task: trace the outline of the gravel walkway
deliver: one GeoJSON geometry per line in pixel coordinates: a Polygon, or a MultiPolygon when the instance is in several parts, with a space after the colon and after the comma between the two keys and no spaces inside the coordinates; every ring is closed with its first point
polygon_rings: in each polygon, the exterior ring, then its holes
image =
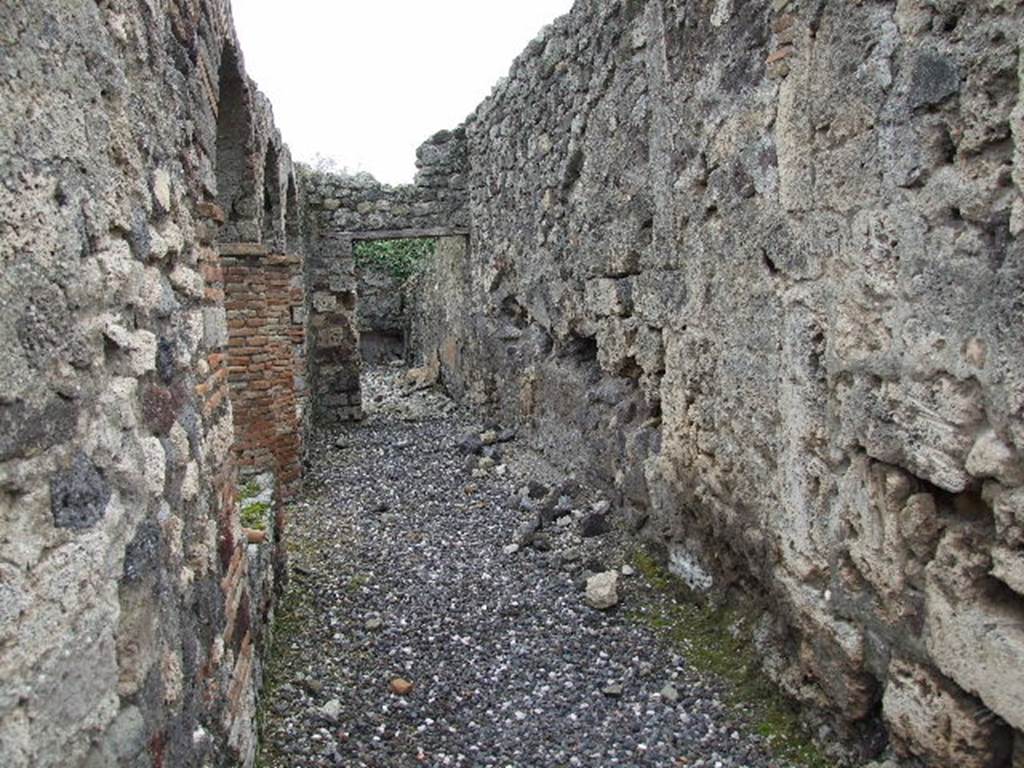
{"type": "Polygon", "coordinates": [[[561,766],[783,766],[722,702],[722,692],[658,642],[649,629],[628,620],[629,606],[643,597],[643,577],[626,573],[618,582],[619,606],[603,613],[585,605],[580,574],[623,567],[615,532],[584,539],[579,533],[597,498],[568,485],[573,512],[545,526],[532,544],[510,554],[510,543],[528,540],[539,500],[521,502],[516,490],[531,481],[560,480],[515,440],[486,449],[500,451],[493,462],[463,455],[457,444],[475,426],[447,400],[433,392],[400,397],[397,371],[368,374],[363,395],[373,410],[366,423],[327,437],[314,447],[306,498],[295,506],[290,522],[292,579],[279,615],[275,652],[270,664],[261,766],[512,766],[534,768],[561,766]],[[402,680],[412,684],[411,692],[399,696],[402,680]]]}

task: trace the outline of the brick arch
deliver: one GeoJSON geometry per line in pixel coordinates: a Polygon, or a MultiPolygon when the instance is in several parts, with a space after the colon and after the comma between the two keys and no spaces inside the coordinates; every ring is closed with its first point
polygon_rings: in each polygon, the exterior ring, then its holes
{"type": "Polygon", "coordinates": [[[256,182],[252,158],[252,148],[254,133],[253,98],[247,79],[242,69],[240,56],[229,41],[222,50],[219,74],[215,165],[217,185],[217,201],[224,213],[225,223],[221,230],[221,242],[252,241],[258,240],[256,182]]]}

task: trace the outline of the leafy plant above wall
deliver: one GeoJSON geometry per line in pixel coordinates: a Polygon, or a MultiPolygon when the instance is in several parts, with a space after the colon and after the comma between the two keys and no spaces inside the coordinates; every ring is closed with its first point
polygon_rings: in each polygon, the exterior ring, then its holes
{"type": "Polygon", "coordinates": [[[354,244],[353,251],[357,267],[375,269],[389,274],[398,280],[404,281],[414,274],[424,261],[433,255],[437,242],[436,238],[408,238],[410,239],[358,241],[354,244]]]}

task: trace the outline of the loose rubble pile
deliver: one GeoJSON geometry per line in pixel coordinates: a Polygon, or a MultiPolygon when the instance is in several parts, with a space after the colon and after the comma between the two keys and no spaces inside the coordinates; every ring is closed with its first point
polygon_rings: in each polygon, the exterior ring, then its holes
{"type": "Polygon", "coordinates": [[[262,766],[703,766],[725,768],[785,766],[725,703],[722,686],[703,678],[629,615],[628,606],[642,603],[649,588],[626,559],[611,505],[572,478],[561,478],[516,440],[516,431],[493,424],[476,425],[437,392],[403,388],[399,370],[371,371],[364,378],[368,416],[364,424],[314,442],[307,497],[293,508],[290,526],[292,579],[277,622],[264,715],[262,766]]]}

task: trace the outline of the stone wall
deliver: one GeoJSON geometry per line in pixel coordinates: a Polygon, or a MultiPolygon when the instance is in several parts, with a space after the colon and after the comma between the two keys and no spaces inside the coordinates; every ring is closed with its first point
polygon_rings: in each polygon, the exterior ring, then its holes
{"type": "Polygon", "coordinates": [[[256,649],[272,609],[263,573],[273,556],[250,559],[236,510],[237,487],[221,242],[263,242],[279,253],[297,224],[297,189],[268,105],[245,75],[226,0],[80,3],[5,3],[0,20],[0,274],[0,382],[0,763],[6,767],[150,765],[186,766],[252,764],[260,665],[256,649]]]}
{"type": "Polygon", "coordinates": [[[8,4],[0,15],[0,343],[0,765],[251,765],[265,629],[271,617],[284,523],[280,509],[264,533],[243,530],[238,512],[238,464],[276,470],[288,490],[298,465],[290,426],[267,437],[251,405],[268,389],[283,418],[326,425],[361,415],[354,240],[427,234],[443,236],[436,261],[421,278],[413,338],[455,394],[518,420],[539,448],[614,492],[621,521],[654,546],[695,591],[740,592],[766,607],[755,632],[771,672],[792,694],[831,714],[872,753],[886,735],[900,755],[934,767],[996,768],[1024,760],[1024,252],[1024,122],[1020,3],[931,0],[584,0],[533,43],[462,129],[437,134],[420,149],[416,184],[387,189],[368,178],[309,173],[297,181],[268,104],[245,74],[226,0],[8,4]],[[273,300],[244,307],[244,286],[259,284],[273,300]],[[303,339],[309,339],[309,407],[304,409],[303,339]]]}
{"type": "Polygon", "coordinates": [[[1024,127],[1020,50],[1024,8],[1011,2],[926,2],[579,0],[574,10],[532,43],[467,125],[471,248],[465,256],[450,251],[441,272],[424,280],[418,336],[454,391],[518,419],[548,453],[616,490],[622,522],[657,547],[675,572],[697,591],[740,591],[768,608],[756,630],[770,671],[795,696],[829,712],[872,753],[886,734],[900,754],[932,766],[1006,766],[1013,738],[1024,760],[1024,463],[1024,304],[1024,127]]]}
{"type": "Polygon", "coordinates": [[[480,403],[487,399],[480,393],[468,392],[468,378],[476,374],[461,358],[463,345],[479,331],[487,331],[476,327],[475,322],[484,319],[474,311],[468,257],[468,238],[461,236],[451,236],[438,239],[434,255],[409,281],[406,287],[409,335],[407,345],[411,364],[437,372],[437,381],[456,399],[480,403]]]}
{"type": "Polygon", "coordinates": [[[395,187],[380,184],[367,174],[351,175],[308,171],[301,176],[307,244],[307,283],[310,293],[309,337],[311,406],[314,423],[322,426],[361,418],[358,289],[352,247],[355,240],[432,236],[465,230],[468,220],[466,181],[466,136],[462,129],[437,133],[417,150],[417,174],[414,184],[395,187]]]}
{"type": "Polygon", "coordinates": [[[365,365],[377,365],[405,359],[408,328],[408,321],[405,290],[405,280],[396,277],[387,271],[369,266],[356,266],[358,306],[358,328],[360,340],[360,358],[365,365]]]}

